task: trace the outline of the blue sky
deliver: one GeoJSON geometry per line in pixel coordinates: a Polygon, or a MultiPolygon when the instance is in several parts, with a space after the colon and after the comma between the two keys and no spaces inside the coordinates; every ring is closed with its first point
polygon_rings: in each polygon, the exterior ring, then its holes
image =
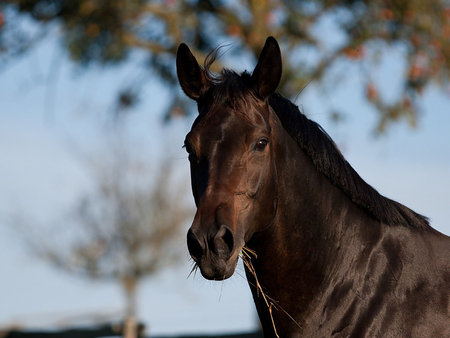
{"type": "MultiPolygon", "coordinates": [[[[85,171],[73,148],[96,149],[102,144],[114,93],[137,70],[128,64],[109,73],[94,67],[87,73],[72,65],[53,43],[49,42],[5,71],[0,79],[0,211],[3,216],[15,210],[25,211],[37,223],[48,220],[67,208],[89,183],[85,171]],[[54,53],[61,53],[61,69],[56,82],[48,81],[54,53]]],[[[423,94],[423,109],[417,129],[413,130],[403,124],[391,127],[386,136],[375,138],[372,132],[377,120],[376,114],[361,98],[363,82],[356,77],[350,76],[339,87],[330,101],[323,101],[323,88],[310,84],[297,102],[310,118],[319,122],[340,147],[347,159],[364,179],[386,196],[396,200],[429,217],[433,227],[450,235],[450,132],[450,97],[433,89],[423,94]],[[337,125],[330,122],[327,110],[331,106],[344,106],[346,115],[345,123],[337,125]]],[[[21,323],[34,327],[64,325],[71,317],[74,323],[82,323],[84,314],[103,314],[117,317],[123,309],[121,289],[113,283],[95,283],[62,273],[31,256],[15,231],[0,218],[0,327],[21,323]]],[[[183,263],[143,283],[139,299],[139,316],[153,334],[248,331],[257,328],[257,318],[242,267],[231,279],[221,283],[204,281],[200,276],[187,278],[191,268],[186,248],[186,258],[183,263]]],[[[163,141],[170,146],[170,157],[188,181],[189,168],[182,145],[193,118],[175,121],[164,127],[160,123],[161,110],[167,105],[168,96],[157,82],[151,83],[143,93],[145,99],[127,120],[126,127],[131,144],[150,157],[158,157],[158,142],[163,141]]],[[[380,72],[376,80],[390,84],[390,73],[400,67],[395,61],[388,58],[385,73],[380,72]]]]}

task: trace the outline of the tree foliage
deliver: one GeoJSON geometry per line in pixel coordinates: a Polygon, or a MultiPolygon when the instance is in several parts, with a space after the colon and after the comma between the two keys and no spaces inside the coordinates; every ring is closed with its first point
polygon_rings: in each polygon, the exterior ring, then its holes
{"type": "MultiPolygon", "coordinates": [[[[382,85],[373,81],[371,71],[362,74],[366,79],[364,94],[367,99],[380,114],[378,130],[383,131],[389,122],[405,118],[414,126],[416,122],[421,94],[431,83],[443,88],[449,84],[450,64],[450,4],[448,0],[226,0],[219,1],[203,0],[11,0],[2,5],[0,47],[4,54],[25,50],[31,38],[17,32],[13,16],[29,16],[43,26],[57,21],[63,33],[64,44],[73,60],[83,64],[124,62],[132,50],[139,49],[148,52],[148,66],[169,86],[175,86],[174,56],[179,43],[186,42],[200,60],[221,42],[233,40],[234,45],[230,52],[230,56],[241,55],[256,58],[267,36],[273,35],[281,42],[284,56],[284,70],[282,83],[279,90],[284,96],[295,97],[310,80],[320,84],[330,80],[330,71],[337,63],[362,64],[375,64],[380,51],[387,46],[395,46],[401,50],[406,64],[401,88],[395,100],[385,100],[381,94],[382,85]],[[327,20],[333,23],[331,29],[321,31],[318,27],[327,20]],[[21,39],[11,39],[12,33],[21,35],[21,39]]],[[[180,106],[180,94],[174,94],[171,114],[186,113],[180,106]]]]}

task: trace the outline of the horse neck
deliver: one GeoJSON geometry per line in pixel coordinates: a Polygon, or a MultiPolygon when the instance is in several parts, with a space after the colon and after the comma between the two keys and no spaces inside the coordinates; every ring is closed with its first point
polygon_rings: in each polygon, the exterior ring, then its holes
{"type": "MultiPolygon", "coordinates": [[[[342,256],[346,248],[344,244],[349,237],[360,232],[360,227],[371,221],[369,217],[350,201],[339,188],[333,186],[329,180],[315,168],[311,161],[293,141],[285,140],[288,144],[287,151],[283,157],[285,161],[277,166],[278,188],[278,201],[277,212],[274,223],[267,229],[254,235],[248,246],[255,251],[256,257],[252,261],[254,271],[247,271],[250,283],[259,284],[262,290],[253,290],[255,299],[260,316],[270,316],[267,312],[267,299],[272,299],[285,311],[299,320],[305,317],[314,302],[326,288],[327,281],[331,279],[338,264],[337,258],[342,256]],[[268,298],[264,299],[257,296],[257,292],[265,292],[268,298]]],[[[285,315],[284,320],[291,320],[285,315]]]]}

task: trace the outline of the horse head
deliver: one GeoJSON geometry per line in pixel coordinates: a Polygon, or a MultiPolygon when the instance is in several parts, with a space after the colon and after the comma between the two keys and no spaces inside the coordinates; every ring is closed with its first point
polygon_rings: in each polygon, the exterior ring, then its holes
{"type": "Polygon", "coordinates": [[[283,128],[278,125],[274,126],[273,118],[274,114],[268,103],[268,96],[276,90],[281,78],[281,53],[275,38],[269,37],[262,51],[257,64],[252,74],[245,72],[239,75],[229,70],[223,70],[219,76],[214,76],[209,72],[208,65],[215,57],[206,60],[204,68],[200,67],[187,45],[181,44],[178,49],[176,63],[179,82],[186,95],[197,102],[199,114],[185,140],[185,147],[189,155],[192,191],[197,208],[196,215],[187,235],[187,241],[189,252],[205,278],[213,280],[224,280],[234,273],[241,250],[255,232],[259,232],[269,227],[276,213],[277,193],[276,177],[274,128],[283,128]]]}

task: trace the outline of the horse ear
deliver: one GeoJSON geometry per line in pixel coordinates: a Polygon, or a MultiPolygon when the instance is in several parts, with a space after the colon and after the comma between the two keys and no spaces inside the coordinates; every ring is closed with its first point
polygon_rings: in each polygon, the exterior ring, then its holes
{"type": "Polygon", "coordinates": [[[203,71],[200,67],[196,59],[192,53],[189,48],[185,43],[181,43],[178,48],[177,53],[176,61],[177,73],[178,79],[181,87],[187,96],[194,100],[198,100],[204,92],[205,89],[208,85],[208,81],[203,71]]]}
{"type": "Polygon", "coordinates": [[[252,79],[258,90],[259,96],[264,99],[274,92],[278,86],[281,78],[282,70],[282,65],[281,52],[278,44],[275,38],[270,36],[267,39],[259,57],[258,63],[255,68],[252,75],[252,79]]]}

